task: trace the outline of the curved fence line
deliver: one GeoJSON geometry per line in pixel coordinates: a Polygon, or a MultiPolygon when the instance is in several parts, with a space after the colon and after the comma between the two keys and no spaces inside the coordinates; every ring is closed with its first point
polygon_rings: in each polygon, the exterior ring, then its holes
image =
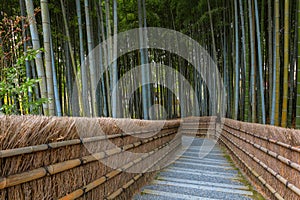
{"type": "Polygon", "coordinates": [[[163,134],[164,135],[157,136],[150,138],[124,146],[89,155],[81,158],[71,160],[58,163],[48,166],[46,166],[19,174],[11,175],[6,177],[0,178],[0,189],[2,189],[31,181],[41,178],[47,175],[52,175],[86,164],[90,162],[96,161],[124,152],[133,148],[138,147],[142,145],[157,139],[174,134],[174,132],[163,134]]]}
{"type": "MultiPolygon", "coordinates": [[[[60,200],[72,200],[80,197],[91,190],[100,185],[111,179],[134,165],[135,164],[137,164],[150,156],[159,150],[170,144],[168,143],[165,144],[157,148],[152,151],[145,154],[141,157],[136,159],[135,160],[128,163],[122,167],[112,171],[109,173],[92,182],[73,192],[72,192],[64,197],[60,198],[60,200]]],[[[122,187],[115,189],[117,190],[107,197],[107,199],[112,199],[118,196],[122,193],[124,189],[128,188],[131,185],[141,177],[143,176],[143,173],[141,173],[134,177],[122,187]]],[[[157,160],[144,170],[144,174],[145,173],[152,167],[166,156],[174,149],[171,149],[161,158],[157,160]]]]}
{"type": "Polygon", "coordinates": [[[219,128],[216,132],[219,136],[219,142],[225,146],[233,156],[234,159],[243,171],[251,177],[251,180],[254,185],[258,186],[259,190],[264,192],[268,199],[300,199],[300,150],[299,148],[288,143],[285,141],[290,141],[297,145],[300,141],[291,141],[291,138],[297,138],[292,134],[300,134],[300,131],[286,129],[265,125],[247,123],[229,119],[222,119],[223,129],[219,128]],[[266,135],[276,136],[276,134],[281,134],[278,140],[269,137],[266,135]],[[245,130],[248,126],[250,129],[245,130]]]}
{"type": "Polygon", "coordinates": [[[266,125],[242,122],[230,119],[223,118],[218,122],[215,117],[211,117],[211,121],[216,124],[214,127],[207,117],[204,118],[200,117],[187,120],[188,121],[182,129],[182,132],[190,135],[203,136],[208,136],[212,134],[216,140],[228,149],[233,159],[243,171],[247,174],[254,185],[269,199],[300,199],[300,150],[299,146],[300,142],[300,131],[299,131],[266,125]],[[193,121],[197,121],[199,125],[198,130],[188,127],[193,124],[193,121]]]}
{"type": "MultiPolygon", "coordinates": [[[[152,128],[143,130],[143,124],[147,125],[148,121],[134,121],[141,124],[141,130],[135,129],[129,133],[122,132],[115,127],[115,122],[109,119],[83,119],[90,124],[97,123],[108,124],[106,128],[109,134],[91,137],[76,138],[74,131],[74,122],[65,118],[66,123],[61,123],[55,118],[34,118],[32,125],[37,122],[38,126],[33,128],[35,132],[34,137],[45,137],[45,130],[52,131],[51,126],[55,126],[54,131],[60,130],[60,125],[64,141],[58,141],[60,134],[54,133],[48,138],[58,137],[52,142],[46,142],[50,139],[38,139],[44,143],[29,146],[25,146],[26,142],[19,145],[15,145],[0,135],[7,146],[22,146],[18,148],[0,150],[0,198],[39,199],[40,197],[49,198],[73,199],[84,196],[89,199],[97,199],[101,198],[110,199],[119,198],[124,199],[128,198],[152,177],[155,173],[146,171],[169,158],[181,146],[181,134],[187,134],[197,136],[213,137],[228,149],[234,160],[249,177],[252,182],[269,199],[300,199],[300,135],[300,131],[256,124],[247,123],[229,119],[218,121],[216,117],[195,117],[174,121],[167,121],[165,126],[160,129],[155,128],[155,121],[150,122],[152,128]],[[91,154],[85,149],[84,144],[100,142],[96,144],[101,146],[106,139],[116,145],[116,148],[104,149],[91,154]],[[111,158],[124,160],[124,162],[113,169],[98,161],[111,158]],[[122,157],[124,151],[145,152],[141,157],[127,158],[122,157]],[[143,172],[136,174],[126,172],[126,170],[142,165],[146,165],[143,172]],[[138,137],[151,133],[157,133],[149,138],[138,137]],[[161,152],[164,147],[168,149],[161,152]],[[10,167],[19,166],[15,169],[10,167]],[[29,188],[32,192],[28,193],[29,188]],[[57,188],[53,190],[48,188],[57,188]]],[[[30,119],[30,117],[17,118],[15,122],[10,116],[8,123],[16,124],[30,119]]],[[[22,139],[31,139],[29,131],[21,127],[17,131],[27,131],[22,139]]],[[[14,141],[18,141],[17,137],[25,134],[16,132],[14,136],[8,136],[14,141]]],[[[124,124],[134,123],[130,120],[120,120],[124,124]]],[[[12,130],[16,125],[8,125],[2,126],[12,130]]],[[[1,131],[6,134],[13,131],[1,131]]]]}
{"type": "Polygon", "coordinates": [[[0,150],[0,158],[5,158],[19,155],[37,152],[52,149],[69,146],[74,145],[87,143],[110,139],[119,138],[128,136],[132,136],[140,134],[150,133],[165,130],[176,129],[179,127],[177,126],[173,126],[175,127],[171,127],[160,129],[155,129],[143,131],[127,133],[123,133],[110,135],[105,135],[93,137],[76,139],[63,141],[59,142],[55,142],[51,143],[38,145],[25,147],[17,148],[14,149],[0,150]]]}
{"type": "Polygon", "coordinates": [[[124,119],[83,119],[82,123],[84,126],[83,130],[87,132],[87,136],[80,139],[74,125],[74,118],[60,118],[34,117],[32,121],[30,116],[22,117],[14,116],[1,118],[0,147],[21,147],[0,150],[0,199],[73,199],[83,196],[88,199],[98,199],[118,197],[128,199],[144,184],[153,178],[156,172],[146,171],[149,169],[158,170],[166,159],[173,160],[172,152],[178,150],[181,145],[181,133],[177,131],[181,124],[180,120],[165,121],[162,128],[162,122],[124,119]],[[115,126],[119,123],[126,126],[131,131],[125,133],[115,126]],[[91,143],[91,147],[100,150],[90,153],[85,146],[91,143]],[[98,130],[93,123],[99,123],[104,130],[97,135],[98,130]],[[106,144],[108,141],[115,145],[108,148],[106,144]],[[105,165],[110,161],[114,168],[105,165]],[[129,152],[137,153],[127,158],[129,152]],[[126,170],[138,170],[135,174],[126,170]],[[23,141],[33,139],[37,138],[37,141],[23,141]],[[56,141],[47,143],[41,141],[56,141]],[[89,134],[90,130],[96,132],[89,134]],[[38,144],[30,146],[25,144],[38,144]],[[21,143],[15,145],[15,141],[21,143]],[[30,132],[32,127],[32,135],[30,132]]]}
{"type": "Polygon", "coordinates": [[[257,144],[253,142],[238,135],[237,135],[230,131],[225,129],[223,129],[224,131],[241,140],[249,144],[250,144],[257,149],[263,152],[264,153],[269,155],[276,159],[280,160],[280,161],[288,166],[289,166],[300,172],[300,166],[299,164],[292,161],[279,154],[257,144]]]}
{"type": "Polygon", "coordinates": [[[227,140],[225,142],[221,136],[220,141],[234,156],[241,164],[245,166],[248,171],[260,182],[262,186],[267,188],[275,197],[276,199],[280,200],[284,200],[284,198],[269,184],[268,184],[266,180],[253,169],[250,166],[228,145],[227,140]]]}
{"type": "Polygon", "coordinates": [[[226,123],[223,124],[226,125],[226,126],[236,130],[237,131],[242,132],[257,138],[280,146],[294,151],[300,152],[300,148],[292,146],[292,145],[272,139],[258,135],[254,133],[252,133],[248,131],[241,129],[238,128],[233,126],[226,123]]]}

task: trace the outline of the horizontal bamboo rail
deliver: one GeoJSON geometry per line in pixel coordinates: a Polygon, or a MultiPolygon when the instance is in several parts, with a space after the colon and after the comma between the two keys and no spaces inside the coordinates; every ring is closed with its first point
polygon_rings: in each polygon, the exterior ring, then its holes
{"type": "Polygon", "coordinates": [[[196,122],[198,123],[186,121],[184,122],[184,126],[197,125],[201,125],[199,126],[204,125],[215,125],[215,120],[212,121],[214,122],[196,122]]]}
{"type": "Polygon", "coordinates": [[[300,165],[288,159],[281,155],[266,148],[254,143],[247,139],[235,134],[229,130],[223,129],[223,130],[237,138],[249,144],[250,144],[257,149],[271,156],[276,159],[277,159],[288,166],[289,166],[300,172],[300,165]]]}
{"type": "Polygon", "coordinates": [[[5,177],[0,177],[0,190],[5,188],[10,187],[31,181],[41,178],[47,175],[52,175],[68,170],[72,169],[79,166],[111,156],[139,146],[154,140],[174,134],[177,131],[173,131],[162,135],[156,136],[130,144],[124,146],[120,148],[116,148],[107,150],[102,152],[96,153],[80,158],[62,162],[43,167],[26,172],[21,173],[12,175],[5,177]]]}
{"type": "Polygon", "coordinates": [[[278,180],[284,185],[298,195],[300,195],[300,189],[291,183],[286,179],[279,174],[279,173],[275,171],[260,160],[252,154],[247,151],[242,147],[231,140],[224,134],[222,134],[222,137],[227,138],[225,139],[229,142],[244,153],[258,164],[263,168],[270,174],[276,178],[278,180]]]}
{"type": "MultiPolygon", "coordinates": [[[[176,148],[176,146],[172,149],[171,149],[164,154],[161,158],[162,159],[160,159],[156,161],[142,172],[143,173],[139,174],[130,180],[126,183],[120,188],[118,189],[106,198],[104,199],[111,200],[109,199],[114,199],[116,198],[129,187],[135,183],[143,174],[144,173],[146,172],[154,166],[160,161],[163,159],[171,152],[176,148]]],[[[170,144],[169,142],[167,143],[165,143],[167,144],[162,146],[166,146],[170,144]]]]}
{"type": "Polygon", "coordinates": [[[194,130],[198,130],[196,131],[201,130],[215,130],[215,128],[183,128],[182,132],[183,131],[189,130],[187,131],[194,130]]]}
{"type": "MultiPolygon", "coordinates": [[[[135,160],[128,163],[122,167],[112,171],[105,175],[81,188],[74,191],[65,196],[60,198],[59,200],[72,200],[80,197],[91,190],[110,180],[112,178],[116,176],[132,166],[140,162],[153,154],[164,147],[170,144],[169,142],[168,142],[149,152],[144,154],[139,158],[135,159],[135,160]]],[[[133,182],[132,184],[137,180],[142,176],[142,173],[136,176],[128,182],[126,186],[126,183],[125,186],[129,187],[131,184],[129,182],[133,182]]],[[[118,188],[120,189],[117,189],[116,193],[111,194],[111,196],[115,195],[118,196],[123,190],[123,188],[118,188]],[[117,191],[120,190],[122,191],[117,191]]],[[[151,165],[151,166],[145,169],[143,173],[144,173],[149,169],[155,165],[151,165]]],[[[155,164],[161,160],[162,159],[160,159],[153,163],[155,164]]],[[[169,150],[168,153],[170,152],[169,150]]]]}
{"type": "Polygon", "coordinates": [[[200,117],[201,118],[193,119],[188,119],[184,120],[184,123],[180,130],[181,130],[182,134],[192,135],[201,136],[208,136],[211,135],[206,133],[213,131],[214,133],[216,130],[216,118],[214,117],[209,119],[205,118],[204,119],[200,117]]]}
{"type": "Polygon", "coordinates": [[[110,195],[106,198],[104,198],[105,200],[114,199],[118,197],[118,196],[132,185],[140,178],[144,175],[143,174],[139,174],[135,176],[122,187],[117,190],[110,195]]]}
{"type": "Polygon", "coordinates": [[[300,148],[296,147],[293,146],[276,140],[265,137],[258,135],[255,134],[245,130],[234,127],[226,123],[223,124],[228,127],[237,131],[245,133],[252,136],[253,137],[264,140],[265,141],[272,143],[276,145],[278,145],[287,149],[292,150],[298,152],[300,152],[300,148]]]}
{"type": "Polygon", "coordinates": [[[15,156],[32,153],[58,148],[68,146],[86,143],[95,142],[103,140],[112,139],[122,137],[131,136],[139,134],[144,134],[158,131],[167,130],[178,128],[178,126],[169,126],[171,127],[166,127],[162,129],[157,129],[147,130],[135,132],[127,133],[123,133],[110,135],[106,135],[98,136],[87,138],[76,139],[64,141],[38,145],[19,148],[13,149],[1,150],[0,153],[0,158],[5,158],[15,156]]]}
{"type": "MultiPolygon", "coordinates": [[[[271,192],[271,194],[273,194],[276,199],[280,200],[284,200],[284,199],[271,185],[267,183],[267,181],[252,168],[233,150],[235,149],[233,149],[222,139],[223,135],[221,135],[221,137],[219,139],[224,146],[235,156],[240,163],[242,163],[253,176],[259,180],[259,182],[271,192]]],[[[226,137],[225,139],[230,142],[226,137]]]]}

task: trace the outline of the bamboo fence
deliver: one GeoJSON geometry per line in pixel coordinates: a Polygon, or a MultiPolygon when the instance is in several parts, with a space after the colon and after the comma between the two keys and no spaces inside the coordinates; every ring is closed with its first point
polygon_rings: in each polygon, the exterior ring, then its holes
{"type": "Polygon", "coordinates": [[[220,142],[228,149],[236,163],[239,165],[250,178],[253,184],[257,186],[258,190],[264,194],[269,199],[300,199],[300,131],[265,125],[241,122],[229,119],[223,119],[223,129],[217,130],[218,134],[220,134],[220,142]]]}
{"type": "Polygon", "coordinates": [[[155,170],[160,169],[163,165],[165,157],[170,159],[171,152],[175,151],[181,143],[180,134],[178,130],[181,120],[166,121],[161,128],[162,123],[158,121],[150,121],[123,119],[97,118],[64,118],[33,116],[0,116],[0,199],[76,199],[100,199],[118,197],[128,199],[155,174],[155,170]],[[151,166],[152,172],[145,171],[137,174],[128,172],[128,170],[145,169],[151,166]],[[124,156],[126,152],[144,153],[140,156],[128,157],[124,156]],[[115,148],[108,148],[107,141],[115,144],[115,148]],[[106,162],[114,163],[115,168],[105,165],[106,162]],[[87,146],[91,146],[94,151],[90,152],[87,146]],[[156,162],[156,167],[152,165],[156,162]]]}
{"type": "Polygon", "coordinates": [[[181,128],[182,134],[186,135],[204,137],[209,137],[215,135],[216,125],[216,117],[212,116],[213,117],[189,117],[184,119],[181,128]]]}
{"type": "Polygon", "coordinates": [[[241,122],[229,119],[222,119],[221,124],[216,122],[216,117],[191,117],[180,120],[166,121],[161,128],[162,121],[152,121],[100,118],[63,118],[35,116],[0,116],[0,199],[128,199],[152,178],[155,174],[155,170],[160,170],[164,163],[172,162],[181,143],[181,134],[185,134],[219,138],[219,142],[227,148],[233,159],[248,176],[254,185],[269,199],[300,199],[300,131],[265,125],[241,122]],[[126,156],[125,152],[142,153],[130,157],[126,156]],[[115,144],[114,148],[108,148],[107,141],[115,144]],[[143,169],[145,170],[136,174],[129,172],[143,169]],[[105,164],[106,163],[114,163],[114,168],[105,164]]]}

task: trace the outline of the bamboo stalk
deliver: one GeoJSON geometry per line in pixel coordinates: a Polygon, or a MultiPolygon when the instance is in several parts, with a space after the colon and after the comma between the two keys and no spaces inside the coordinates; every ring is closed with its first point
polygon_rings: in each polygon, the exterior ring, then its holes
{"type": "MultiPolygon", "coordinates": [[[[69,200],[78,198],[84,194],[84,191],[81,189],[79,189],[59,199],[62,200],[69,200]]],[[[103,177],[104,179],[104,183],[105,181],[105,177],[103,177]]]]}
{"type": "MultiPolygon", "coordinates": [[[[110,195],[106,198],[108,200],[117,198],[123,191],[124,190],[122,186],[121,188],[120,188],[115,191],[110,195]]],[[[134,181],[133,182],[134,184],[134,181]]]]}
{"type": "Polygon", "coordinates": [[[105,152],[101,152],[93,154],[92,155],[83,157],[82,161],[83,163],[84,164],[98,160],[102,159],[106,157],[106,152],[104,151],[105,152]]]}
{"type": "Polygon", "coordinates": [[[143,176],[141,175],[143,174],[139,174],[137,175],[133,178],[135,181],[136,181],[143,176]]]}
{"type": "Polygon", "coordinates": [[[51,175],[65,171],[69,169],[71,169],[81,165],[81,163],[80,159],[74,159],[76,160],[72,160],[63,162],[48,166],[47,169],[50,175],[51,175]]]}
{"type": "Polygon", "coordinates": [[[106,183],[107,178],[104,176],[102,176],[102,177],[98,179],[95,181],[94,181],[86,186],[85,189],[86,192],[90,191],[96,187],[104,183],[105,181],[106,183]]]}
{"type": "Polygon", "coordinates": [[[124,146],[123,146],[122,150],[123,148],[123,151],[125,151],[134,147],[134,144],[129,144],[124,146]]]}
{"type": "Polygon", "coordinates": [[[17,185],[34,180],[41,178],[47,175],[47,172],[45,168],[39,168],[30,171],[19,174],[12,175],[7,177],[4,177],[0,178],[0,189],[2,189],[13,186],[17,185]]]}
{"type": "Polygon", "coordinates": [[[133,161],[132,161],[128,163],[122,167],[122,169],[123,171],[129,168],[135,164],[133,161]]]}
{"type": "Polygon", "coordinates": [[[133,184],[135,183],[135,182],[134,178],[129,181],[122,187],[124,190],[128,188],[133,184]]]}
{"type": "Polygon", "coordinates": [[[80,139],[72,139],[74,140],[69,140],[65,141],[57,142],[46,144],[49,148],[57,148],[73,145],[80,144],[81,140],[80,142],[80,139]]]}
{"type": "Polygon", "coordinates": [[[106,182],[107,180],[108,179],[104,176],[102,176],[102,177],[90,183],[84,187],[80,189],[78,189],[73,192],[72,192],[69,194],[59,199],[60,200],[71,200],[81,197],[84,193],[89,191],[102,184],[106,182]]]}
{"type": "Polygon", "coordinates": [[[14,149],[4,150],[0,151],[0,158],[12,157],[13,156],[24,154],[31,153],[39,151],[47,150],[49,147],[45,144],[43,145],[39,145],[26,147],[22,148],[14,149]]]}
{"type": "Polygon", "coordinates": [[[115,148],[113,149],[107,150],[106,153],[108,156],[114,155],[123,151],[122,150],[121,148],[115,148]]]}
{"type": "Polygon", "coordinates": [[[123,171],[119,169],[115,169],[117,170],[114,170],[105,175],[105,176],[107,179],[108,180],[116,176],[122,172],[123,171]]]}

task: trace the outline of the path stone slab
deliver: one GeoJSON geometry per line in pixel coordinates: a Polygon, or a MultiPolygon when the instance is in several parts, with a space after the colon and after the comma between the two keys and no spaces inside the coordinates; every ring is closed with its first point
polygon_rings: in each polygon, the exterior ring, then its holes
{"type": "Polygon", "coordinates": [[[183,199],[204,200],[250,200],[253,193],[240,180],[237,170],[233,168],[231,164],[225,159],[224,154],[219,145],[214,140],[208,139],[198,138],[183,136],[182,140],[183,152],[174,163],[162,170],[157,178],[149,185],[143,187],[141,193],[134,196],[133,200],[171,200],[183,199]]]}

